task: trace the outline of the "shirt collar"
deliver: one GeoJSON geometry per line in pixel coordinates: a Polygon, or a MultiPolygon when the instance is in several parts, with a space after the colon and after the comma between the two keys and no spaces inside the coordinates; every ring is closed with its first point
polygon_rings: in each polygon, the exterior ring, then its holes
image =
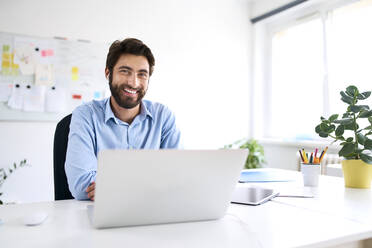
{"type": "MultiPolygon", "coordinates": [[[[112,118],[116,124],[120,124],[118,122],[118,120],[115,116],[112,110],[110,102],[110,98],[111,97],[107,98],[105,105],[105,123],[112,118]]],[[[141,111],[139,115],[137,116],[136,117],[134,121],[138,122],[135,120],[138,119],[141,121],[145,120],[148,115],[153,121],[153,117],[150,112],[147,108],[143,101],[141,101],[141,111]]]]}

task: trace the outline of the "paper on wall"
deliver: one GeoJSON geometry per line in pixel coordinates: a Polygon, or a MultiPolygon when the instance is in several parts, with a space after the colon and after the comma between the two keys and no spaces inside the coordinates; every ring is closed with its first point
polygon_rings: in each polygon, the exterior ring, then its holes
{"type": "Polygon", "coordinates": [[[46,93],[45,106],[45,111],[48,112],[52,112],[57,113],[64,112],[66,108],[66,95],[64,90],[62,89],[57,89],[56,87],[52,87],[48,89],[46,93]]]}
{"type": "Polygon", "coordinates": [[[54,85],[54,72],[53,65],[49,64],[37,64],[35,68],[35,85],[39,85],[50,86],[54,85]]]}
{"type": "Polygon", "coordinates": [[[24,92],[23,99],[23,109],[24,111],[37,112],[44,112],[44,106],[45,98],[46,86],[27,85],[23,92],[24,92]]]}
{"type": "Polygon", "coordinates": [[[13,84],[11,83],[0,83],[0,102],[6,102],[8,101],[10,97],[12,92],[13,84]]]}
{"type": "Polygon", "coordinates": [[[15,55],[14,59],[14,63],[18,64],[20,70],[23,75],[29,75],[34,74],[35,70],[34,48],[32,44],[24,44],[18,46],[14,48],[15,55]]]}
{"type": "Polygon", "coordinates": [[[53,41],[45,39],[38,39],[27,37],[15,36],[14,41],[15,63],[19,64],[20,70],[23,75],[27,75],[34,74],[35,70],[36,64],[42,64],[46,65],[50,64],[54,64],[55,58],[55,44],[53,41]]]}
{"type": "Polygon", "coordinates": [[[11,95],[8,102],[8,106],[13,109],[16,109],[21,110],[23,106],[23,88],[24,86],[20,84],[15,84],[12,88],[12,89],[11,95]]]}

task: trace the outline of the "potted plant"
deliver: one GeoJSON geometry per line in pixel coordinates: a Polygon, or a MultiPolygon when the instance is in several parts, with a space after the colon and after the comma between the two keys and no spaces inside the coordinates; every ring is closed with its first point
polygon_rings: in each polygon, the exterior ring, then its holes
{"type": "Polygon", "coordinates": [[[347,104],[346,112],[340,118],[338,114],[331,115],[328,119],[321,117],[321,123],[315,127],[315,131],[323,138],[329,137],[335,140],[331,143],[340,142],[341,148],[338,154],[339,156],[345,158],[342,162],[342,168],[346,187],[361,188],[370,188],[372,176],[372,139],[368,138],[372,135],[372,111],[368,105],[361,105],[357,103],[360,101],[365,100],[371,95],[370,91],[360,93],[356,86],[351,85],[347,87],[345,91],[341,91],[340,93],[342,101],[347,104]]]}
{"type": "MultiPolygon", "coordinates": [[[[26,166],[28,166],[26,159],[25,159],[21,161],[20,161],[18,165],[14,162],[12,168],[8,168],[8,170],[4,169],[5,168],[0,168],[0,189],[3,184],[10,175],[10,174],[14,173],[16,169],[26,166]]],[[[0,205],[4,204],[2,200],[0,198],[0,205]]],[[[0,193],[0,197],[1,197],[3,193],[1,191],[0,193]]]]}
{"type": "Polygon", "coordinates": [[[245,164],[245,168],[247,169],[260,168],[265,163],[264,156],[264,150],[263,146],[258,143],[257,140],[253,139],[249,139],[249,140],[245,139],[241,139],[233,143],[234,144],[225,145],[224,148],[227,149],[235,148],[248,149],[249,151],[245,164]]]}

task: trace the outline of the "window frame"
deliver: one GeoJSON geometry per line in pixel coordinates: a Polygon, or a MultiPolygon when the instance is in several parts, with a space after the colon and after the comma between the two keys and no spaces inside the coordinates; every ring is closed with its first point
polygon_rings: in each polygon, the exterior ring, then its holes
{"type": "MultiPolygon", "coordinates": [[[[322,116],[329,116],[330,112],[328,72],[327,41],[326,21],[329,12],[341,7],[360,1],[358,0],[334,0],[330,1],[320,0],[315,0],[306,2],[298,6],[259,22],[253,25],[253,47],[254,47],[252,67],[253,76],[252,85],[252,89],[250,97],[252,106],[250,128],[249,130],[252,137],[258,139],[273,139],[270,132],[272,97],[272,39],[277,32],[316,18],[320,18],[323,26],[323,86],[323,103],[322,116]]],[[[302,142],[300,139],[298,142],[302,142]]]]}

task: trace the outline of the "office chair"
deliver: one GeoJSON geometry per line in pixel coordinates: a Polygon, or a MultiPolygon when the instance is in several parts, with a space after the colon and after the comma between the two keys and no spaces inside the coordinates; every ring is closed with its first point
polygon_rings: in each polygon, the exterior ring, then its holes
{"type": "Polygon", "coordinates": [[[67,178],[65,172],[65,167],[64,167],[66,156],[68,137],[70,129],[69,128],[72,114],[65,117],[57,124],[54,137],[54,147],[53,151],[54,167],[54,184],[55,200],[74,199],[68,187],[67,178]]]}

